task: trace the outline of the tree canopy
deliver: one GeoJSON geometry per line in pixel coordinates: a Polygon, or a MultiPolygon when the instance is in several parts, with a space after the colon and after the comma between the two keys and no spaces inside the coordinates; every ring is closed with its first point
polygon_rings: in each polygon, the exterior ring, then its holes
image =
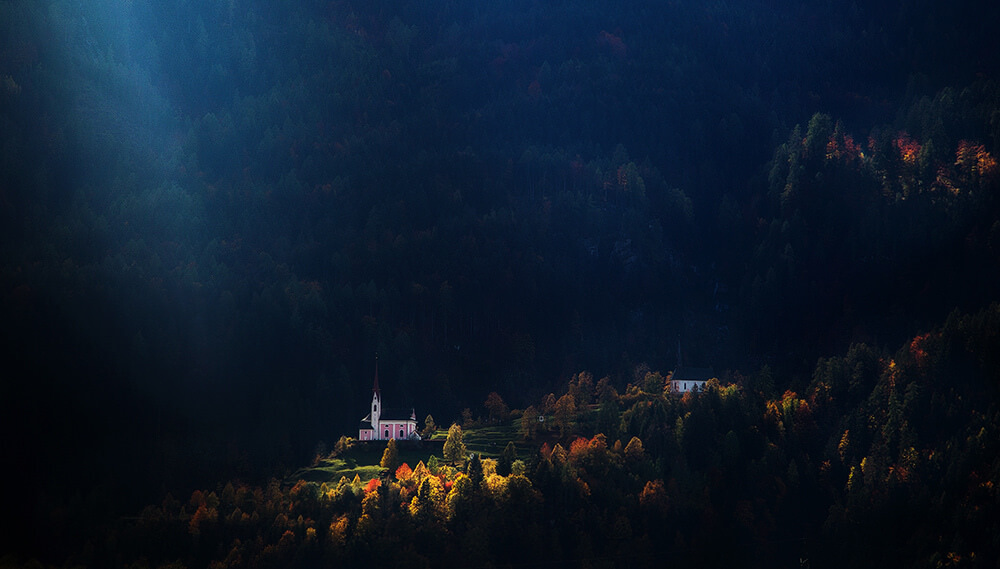
{"type": "Polygon", "coordinates": [[[457,424],[452,424],[450,428],[443,448],[444,457],[452,466],[456,463],[465,461],[467,457],[467,451],[466,446],[463,441],[462,428],[457,424]]]}

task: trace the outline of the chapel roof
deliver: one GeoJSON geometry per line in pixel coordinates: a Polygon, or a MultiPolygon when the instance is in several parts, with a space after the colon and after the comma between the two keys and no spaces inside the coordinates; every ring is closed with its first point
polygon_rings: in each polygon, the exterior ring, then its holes
{"type": "Polygon", "coordinates": [[[716,377],[712,368],[680,367],[680,366],[675,369],[671,378],[674,381],[683,380],[690,381],[706,381],[711,378],[716,377]]]}
{"type": "Polygon", "coordinates": [[[415,420],[413,410],[392,409],[383,409],[379,418],[380,422],[389,421],[398,421],[415,420]]]}

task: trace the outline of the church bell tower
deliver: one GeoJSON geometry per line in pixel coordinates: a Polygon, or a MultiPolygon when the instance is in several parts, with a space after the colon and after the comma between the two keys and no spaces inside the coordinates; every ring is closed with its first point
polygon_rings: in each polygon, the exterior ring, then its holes
{"type": "Polygon", "coordinates": [[[373,395],[371,407],[371,416],[370,414],[372,428],[374,429],[376,439],[380,438],[380,429],[379,420],[381,412],[381,408],[380,391],[378,381],[378,360],[376,355],[375,375],[374,378],[373,395]]]}

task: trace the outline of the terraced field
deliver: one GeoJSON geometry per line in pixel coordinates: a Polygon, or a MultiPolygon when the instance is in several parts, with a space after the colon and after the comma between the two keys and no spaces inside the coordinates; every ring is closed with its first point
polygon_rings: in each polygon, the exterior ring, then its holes
{"type": "MultiPolygon", "coordinates": [[[[316,482],[337,482],[343,476],[352,479],[357,474],[363,482],[378,476],[382,469],[379,464],[387,442],[375,441],[370,443],[357,443],[348,451],[334,458],[323,460],[316,466],[301,469],[292,474],[286,481],[306,480],[316,482]]],[[[400,461],[408,464],[412,467],[422,460],[426,462],[433,453],[440,457],[442,453],[443,439],[441,442],[433,441],[411,442],[398,440],[397,445],[400,461]]]]}
{"type": "MultiPolygon", "coordinates": [[[[337,482],[343,475],[352,480],[356,474],[364,481],[378,476],[381,470],[379,466],[386,442],[377,441],[369,443],[357,443],[348,451],[334,458],[320,461],[317,466],[300,469],[289,477],[287,481],[305,480],[315,482],[337,482]]],[[[509,441],[513,441],[519,458],[529,464],[533,462],[539,446],[547,439],[545,435],[531,441],[522,441],[517,424],[513,422],[483,427],[474,427],[463,431],[463,440],[469,452],[478,453],[487,458],[498,458],[509,441]]],[[[417,443],[404,441],[397,442],[400,459],[412,467],[422,460],[426,463],[432,454],[442,459],[443,445],[447,437],[447,428],[436,431],[429,439],[417,443]]]]}
{"type": "MultiPolygon", "coordinates": [[[[469,452],[480,453],[483,457],[494,458],[499,457],[508,442],[513,441],[519,458],[526,461],[535,454],[540,444],[540,440],[524,441],[520,436],[518,427],[513,422],[485,427],[476,427],[463,430],[463,440],[469,452]]],[[[443,444],[447,437],[447,430],[438,430],[430,440],[439,441],[443,444]]]]}
{"type": "Polygon", "coordinates": [[[356,459],[351,457],[322,460],[318,466],[301,469],[289,477],[288,481],[304,480],[314,482],[337,482],[343,475],[352,480],[356,474],[364,481],[378,476],[381,469],[376,461],[372,464],[365,464],[359,465],[356,459]]]}

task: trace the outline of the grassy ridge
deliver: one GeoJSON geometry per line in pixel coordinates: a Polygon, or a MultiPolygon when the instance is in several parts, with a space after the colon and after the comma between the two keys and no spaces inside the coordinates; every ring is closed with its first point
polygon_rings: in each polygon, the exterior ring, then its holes
{"type": "MultiPolygon", "coordinates": [[[[483,427],[472,427],[467,430],[463,429],[463,440],[469,452],[478,453],[487,458],[496,458],[500,456],[508,442],[513,441],[517,450],[519,458],[523,459],[534,454],[539,445],[538,441],[524,441],[520,435],[518,427],[511,422],[483,427]]],[[[445,442],[448,430],[437,430],[429,440],[445,442]]]]}
{"type": "MultiPolygon", "coordinates": [[[[357,442],[347,451],[335,457],[320,460],[316,466],[301,469],[292,474],[286,481],[292,482],[302,480],[317,482],[337,482],[343,475],[352,480],[356,474],[364,481],[378,476],[382,469],[379,465],[386,445],[386,441],[374,441],[370,442],[357,442]]],[[[399,460],[413,466],[422,460],[426,462],[432,454],[442,455],[443,438],[440,442],[434,441],[411,442],[407,441],[397,441],[399,460]]]]}
{"type": "Polygon", "coordinates": [[[325,482],[338,481],[343,475],[349,479],[353,479],[356,474],[362,481],[377,477],[381,469],[376,460],[375,464],[358,463],[357,459],[352,457],[337,458],[321,460],[317,466],[300,469],[289,477],[289,481],[303,480],[320,483],[325,482]]]}
{"type": "MultiPolygon", "coordinates": [[[[357,442],[347,451],[333,458],[323,459],[316,466],[299,469],[289,477],[288,481],[337,482],[343,475],[352,480],[356,474],[364,481],[378,476],[381,470],[379,464],[386,445],[384,441],[357,442]]],[[[514,442],[518,458],[527,462],[532,462],[539,446],[549,438],[548,433],[540,433],[536,440],[524,441],[519,432],[518,421],[510,421],[505,423],[480,427],[472,427],[463,430],[463,440],[469,452],[477,453],[486,458],[498,458],[509,441],[514,442]]],[[[443,445],[447,438],[448,429],[440,429],[420,443],[405,441],[397,441],[400,463],[404,462],[413,467],[420,461],[427,462],[432,454],[441,459],[443,455],[443,445]]]]}

